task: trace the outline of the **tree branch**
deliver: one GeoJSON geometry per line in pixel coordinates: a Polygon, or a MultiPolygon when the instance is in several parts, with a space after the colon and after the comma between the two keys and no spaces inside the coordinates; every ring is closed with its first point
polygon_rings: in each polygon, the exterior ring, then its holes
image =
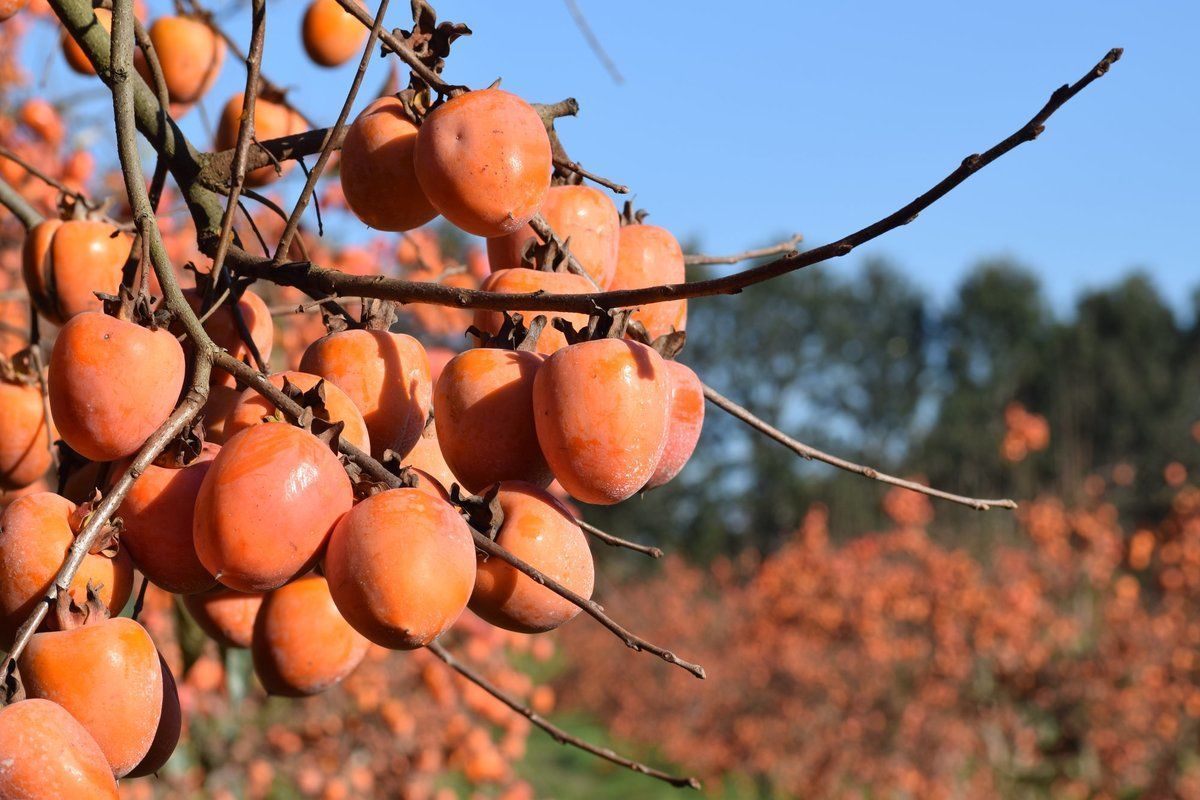
{"type": "Polygon", "coordinates": [[[663,557],[663,552],[660,548],[641,544],[613,536],[583,520],[578,518],[574,521],[585,533],[609,546],[629,549],[657,559],[663,557]]]}
{"type": "Polygon", "coordinates": [[[750,260],[786,253],[791,253],[803,239],[802,234],[797,233],[788,239],[777,244],[757,249],[753,249],[730,255],[718,256],[699,253],[695,254],[684,254],[685,266],[728,264],[734,264],[750,260]]]}
{"type": "Polygon", "coordinates": [[[43,217],[31,204],[4,179],[0,177],[0,204],[7,208],[21,223],[27,231],[37,224],[42,221],[43,217]]]}

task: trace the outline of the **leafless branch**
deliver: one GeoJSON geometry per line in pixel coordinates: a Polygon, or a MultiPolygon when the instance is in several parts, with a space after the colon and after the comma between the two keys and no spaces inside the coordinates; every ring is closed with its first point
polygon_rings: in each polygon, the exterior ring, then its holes
{"type": "Polygon", "coordinates": [[[686,265],[690,266],[703,265],[734,264],[750,260],[792,252],[803,239],[802,234],[797,233],[785,241],[766,247],[749,250],[731,255],[685,254],[684,259],[686,265]]]}

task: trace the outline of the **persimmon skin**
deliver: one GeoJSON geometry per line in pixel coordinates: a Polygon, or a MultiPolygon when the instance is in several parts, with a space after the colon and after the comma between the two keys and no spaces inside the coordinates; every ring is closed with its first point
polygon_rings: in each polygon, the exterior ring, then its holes
{"type": "Polygon", "coordinates": [[[323,566],[335,604],[347,621],[366,638],[389,649],[414,649],[428,644],[451,627],[466,607],[475,581],[475,551],[470,528],[452,506],[419,490],[403,488],[384,491],[360,502],[340,521],[332,534],[323,566]]]}
{"type": "Polygon", "coordinates": [[[434,393],[434,419],[442,454],[457,480],[472,493],[478,493],[495,483],[506,480],[521,480],[545,488],[554,478],[539,446],[533,416],[533,381],[545,357],[531,352],[478,348],[457,355],[445,368],[434,393]]]}
{"type": "Polygon", "coordinates": [[[120,541],[138,568],[152,583],[169,592],[186,595],[206,591],[216,585],[216,579],[206,570],[196,554],[192,530],[194,512],[200,487],[219,448],[206,443],[204,451],[195,461],[181,468],[170,468],[151,464],[137,479],[121,503],[117,513],[123,523],[120,541]]]}
{"type": "Polygon", "coordinates": [[[306,53],[317,64],[324,67],[335,67],[341,65],[360,52],[369,31],[352,15],[342,8],[336,0],[313,0],[307,8],[302,24],[302,39],[306,53]]]}
{"type": "Polygon", "coordinates": [[[423,431],[431,406],[432,389],[428,361],[423,345],[411,336],[375,330],[347,330],[327,335],[309,345],[301,359],[300,370],[323,377],[345,392],[361,412],[369,434],[372,455],[380,459],[389,448],[402,457],[410,451],[423,431]]]}
{"type": "MultiPolygon", "coordinates": [[[[677,284],[686,281],[684,258],[678,242],[670,232],[660,227],[644,224],[622,226],[620,230],[617,267],[610,290],[636,289],[667,284],[677,284]]],[[[632,319],[642,322],[652,338],[686,328],[687,303],[685,299],[644,305],[633,313],[632,319]]]]}
{"type": "MultiPolygon", "coordinates": [[[[552,272],[522,268],[496,270],[484,280],[480,290],[512,294],[523,294],[541,291],[550,294],[588,294],[596,290],[584,276],[566,272],[552,272]]],[[[520,313],[527,325],[538,315],[547,316],[547,322],[538,339],[537,352],[549,355],[566,346],[567,341],[563,333],[552,325],[553,317],[561,317],[578,329],[587,325],[588,318],[587,314],[566,312],[518,311],[513,313],[520,313]]],[[[481,330],[493,334],[498,332],[504,321],[503,312],[477,308],[474,313],[474,325],[481,330]]]]}
{"type": "MultiPolygon", "coordinates": [[[[504,520],[495,540],[499,545],[581,596],[590,599],[594,585],[594,564],[586,539],[568,510],[552,496],[538,487],[518,481],[502,482],[497,496],[504,514],[504,520]]],[[[479,558],[475,586],[469,605],[473,612],[495,626],[523,633],[537,633],[554,629],[575,617],[582,609],[497,558],[479,558]]]]}
{"type": "Polygon", "coordinates": [[[436,424],[429,424],[413,448],[404,459],[406,465],[411,467],[430,477],[444,489],[448,490],[457,480],[447,464],[441,449],[436,433],[436,424]]]}
{"type": "MultiPolygon", "coordinates": [[[[418,129],[405,114],[401,101],[388,95],[375,101],[362,111],[346,132],[341,151],[340,173],[342,188],[351,211],[369,227],[385,231],[407,231],[425,224],[438,215],[416,179],[413,155],[418,129]]],[[[334,0],[316,0],[310,10],[318,4],[329,3],[337,7],[339,13],[344,13],[334,0]]],[[[365,29],[354,19],[353,24],[365,33],[365,29]]]]}
{"type": "Polygon", "coordinates": [[[202,564],[226,587],[243,592],[267,592],[308,571],[318,560],[334,523],[350,508],[353,500],[351,484],[339,461],[327,445],[309,433],[286,423],[271,423],[250,427],[229,439],[208,469],[197,499],[193,531],[196,550],[202,564]]]}
{"type": "MultiPolygon", "coordinates": [[[[557,236],[564,241],[570,238],[570,250],[600,289],[607,289],[616,273],[620,225],[619,213],[609,197],[593,187],[581,185],[551,186],[540,212],[557,236]]],[[[488,261],[492,271],[523,266],[522,257],[527,243],[541,241],[531,227],[527,225],[513,234],[487,240],[488,261]]]]}
{"type": "MultiPolygon", "coordinates": [[[[96,70],[82,49],[68,32],[63,30],[61,42],[63,54],[69,67],[78,74],[85,76],[96,76],[96,70]]],[[[112,21],[112,11],[102,8],[95,8],[94,12],[96,19],[106,32],[111,33],[112,21]]]]}
{"type": "Polygon", "coordinates": [[[134,454],[152,433],[166,421],[175,406],[183,385],[186,367],[182,346],[167,329],[152,330],[96,312],[85,312],[70,319],[60,331],[50,356],[48,388],[52,417],[62,439],[78,453],[94,461],[110,461],[134,454]]]}
{"type": "MultiPolygon", "coordinates": [[[[27,618],[34,606],[44,598],[75,539],[71,518],[77,507],[71,501],[50,492],[40,492],[20,497],[13,501],[0,517],[0,647],[7,647],[20,624],[27,618]]],[[[133,570],[129,555],[121,548],[112,557],[99,552],[86,554],[70,585],[69,594],[77,603],[85,602],[87,585],[91,583],[97,586],[100,601],[115,615],[123,608],[131,593],[133,570]]],[[[48,618],[42,628],[51,627],[54,621],[48,618]]]]}
{"type": "Polygon", "coordinates": [[[299,697],[320,693],[343,680],[362,662],[370,644],[343,618],[330,595],[330,589],[325,578],[311,573],[266,595],[256,619],[251,651],[256,674],[267,692],[272,695],[299,697]]]}
{"type": "Polygon", "coordinates": [[[11,490],[23,488],[30,485],[45,474],[52,464],[44,406],[40,388],[36,385],[0,382],[0,489],[11,490]]]}
{"type": "MultiPolygon", "coordinates": [[[[261,141],[282,137],[305,130],[307,126],[297,113],[283,105],[260,97],[255,98],[254,112],[255,138],[261,141]]],[[[220,150],[233,149],[236,145],[244,99],[243,92],[233,96],[222,109],[215,138],[215,149],[220,150]]],[[[278,173],[274,165],[268,165],[249,171],[245,177],[246,186],[261,187],[287,174],[293,166],[292,162],[286,161],[281,164],[278,173]]]]}
{"type": "Polygon", "coordinates": [[[702,429],[705,412],[705,400],[702,383],[694,371],[679,362],[664,360],[672,385],[672,397],[667,439],[663,454],[646,488],[651,489],[664,485],[679,473],[690,458],[698,442],[702,429]]]}
{"type": "MultiPolygon", "coordinates": [[[[173,114],[184,113],[210,90],[220,73],[226,53],[226,44],[214,30],[199,20],[183,16],[162,16],[153,22],[148,31],[159,61],[173,114]]],[[[139,58],[136,64],[148,86],[153,87],[152,79],[143,59],[139,58]]]]}
{"type": "MultiPolygon", "coordinates": [[[[250,334],[250,338],[264,360],[269,361],[274,345],[274,325],[269,308],[259,295],[251,290],[245,290],[238,302],[238,308],[250,334]]],[[[211,314],[203,323],[205,330],[216,345],[226,350],[234,357],[246,363],[253,363],[253,356],[241,336],[232,308],[227,303],[211,314]]],[[[201,292],[193,288],[183,289],[184,296],[192,310],[199,314],[203,300],[201,292]]],[[[211,384],[232,387],[236,384],[234,378],[223,371],[213,370],[211,384]]]]}
{"type": "Polygon", "coordinates": [[[245,593],[223,588],[205,593],[185,596],[183,602],[192,618],[207,635],[222,646],[245,649],[251,646],[254,622],[264,597],[263,593],[245,593]]]}
{"type": "Polygon", "coordinates": [[[10,19],[27,6],[29,0],[0,0],[0,22],[10,19]]]}
{"type": "Polygon", "coordinates": [[[147,753],[143,758],[125,777],[131,778],[141,777],[155,773],[166,764],[177,747],[182,731],[182,712],[175,678],[164,658],[159,653],[159,661],[163,684],[162,701],[159,720],[155,735],[147,753]]]}
{"type": "Polygon", "coordinates": [[[26,237],[22,251],[23,275],[34,305],[45,318],[58,325],[85,311],[100,311],[103,305],[94,292],[116,294],[121,283],[123,270],[133,239],[110,224],[97,221],[47,219],[35,226],[26,237]]]}
{"type": "Polygon", "coordinates": [[[496,88],[464,93],[439,106],[425,118],[417,138],[414,157],[417,178],[431,204],[452,223],[466,232],[485,237],[503,236],[517,231],[538,212],[549,188],[552,159],[549,139],[538,113],[521,98],[496,88]]]}
{"type": "Polygon", "coordinates": [[[107,759],[116,778],[123,777],[139,764],[149,751],[155,737],[162,710],[163,680],[158,653],[149,635],[141,625],[131,619],[117,617],[70,630],[34,634],[17,662],[28,696],[55,701],[74,716],[93,737],[107,759]]]}
{"type": "Polygon", "coordinates": [[[107,759],[89,732],[62,707],[48,700],[28,699],[0,708],[0,798],[88,798],[94,800],[117,800],[119,796],[117,785],[107,759]]]}
{"type": "Polygon", "coordinates": [[[539,443],[555,477],[572,497],[589,504],[611,505],[628,498],[643,488],[656,469],[666,445],[671,394],[671,386],[663,359],[650,347],[629,340],[603,339],[573,345],[555,353],[540,368],[534,380],[534,414],[539,443]]]}
{"type": "MultiPolygon", "coordinates": [[[[270,383],[282,390],[284,378],[302,391],[307,391],[325,379],[324,388],[328,421],[345,423],[341,437],[365,452],[371,452],[369,435],[361,413],[350,398],[333,382],[312,374],[290,370],[269,376],[270,383]]],[[[224,435],[229,438],[254,425],[262,424],[264,418],[278,415],[278,410],[252,387],[243,393],[230,412],[224,426],[224,435]]]]}

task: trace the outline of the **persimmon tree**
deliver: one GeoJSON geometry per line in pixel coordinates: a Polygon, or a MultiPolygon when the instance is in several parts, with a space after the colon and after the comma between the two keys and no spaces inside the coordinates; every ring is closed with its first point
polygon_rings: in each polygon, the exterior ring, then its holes
{"type": "MultiPolygon", "coordinates": [[[[1121,58],[1115,49],[1001,142],[966,159],[924,193],[885,217],[830,243],[798,251],[799,238],[729,257],[683,253],[673,234],[610,198],[629,190],[570,158],[555,124],[579,111],[575,99],[533,104],[496,86],[471,88],[448,82],[452,45],[470,29],[438,20],[428,2],[413,0],[411,29],[386,29],[387,0],[372,12],[352,0],[313,0],[302,25],[305,50],[322,67],[360,60],[333,125],[318,128],[261,69],[268,13],[265,0],[251,0],[247,52],[200,3],[188,0],[146,28],[132,0],[48,0],[71,67],[108,87],[120,170],[118,199],[97,200],[59,163],[50,170],[8,147],[1,152],[0,201],[25,228],[20,295],[29,299],[29,345],[4,363],[0,474],[9,490],[28,487],[53,465],[59,491],[27,494],[8,505],[0,534],[0,586],[7,706],[0,714],[0,752],[24,766],[0,777],[18,791],[115,795],[109,777],[151,773],[166,761],[179,735],[173,675],[138,622],[116,617],[132,593],[135,569],[161,589],[182,594],[208,633],[228,646],[249,645],[258,679],[270,693],[299,697],[325,690],[353,672],[372,647],[425,651],[557,740],[680,787],[700,785],[571,736],[447,648],[442,638],[468,607],[492,625],[526,634],[551,630],[583,612],[627,645],[703,679],[706,670],[612,618],[591,596],[596,576],[586,537],[658,557],[662,552],[584,523],[574,502],[611,505],[672,480],[696,447],[706,402],[807,458],[974,509],[1015,508],[1014,502],[966,497],[886,474],[801,444],[707,385],[675,358],[684,347],[688,299],[725,294],[842,256],[914,218],[972,175],[1040,133],[1049,117],[1121,58]],[[323,263],[321,184],[326,205],[346,208],[410,265],[407,276],[385,274],[369,251],[323,263]],[[235,61],[245,65],[245,88],[222,106],[212,151],[189,139],[175,122],[209,92],[217,72],[235,61]],[[460,269],[447,269],[418,227],[436,218],[489,242],[460,269]],[[409,72],[351,122],[369,65],[380,55],[409,72]],[[431,337],[467,331],[475,347],[438,355],[395,327],[397,313],[413,317],[431,337]],[[324,330],[273,314],[263,296],[297,297],[308,296],[297,312],[320,310],[324,330]],[[298,162],[305,177],[290,212],[263,192],[298,162]],[[686,264],[754,264],[711,280],[685,281],[686,264]],[[4,732],[32,720],[46,735],[37,753],[4,732]],[[41,764],[70,739],[71,776],[41,764]],[[246,602],[228,619],[215,613],[217,596],[246,602]],[[160,210],[168,195],[187,212],[185,225],[160,210]],[[279,371],[277,340],[299,356],[279,371]],[[152,171],[142,163],[139,136],[155,154],[152,171]],[[99,670],[119,670],[134,679],[101,681],[99,670]],[[60,325],[49,348],[41,324],[60,325]]],[[[62,141],[61,122],[31,99],[21,121],[48,145],[62,141]]],[[[0,5],[10,27],[39,11],[0,5]]]]}

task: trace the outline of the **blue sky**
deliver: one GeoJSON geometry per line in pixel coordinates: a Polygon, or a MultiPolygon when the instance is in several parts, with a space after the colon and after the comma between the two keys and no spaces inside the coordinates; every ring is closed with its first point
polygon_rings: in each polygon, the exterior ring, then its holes
{"type": "MultiPolygon", "coordinates": [[[[771,3],[663,2],[577,1],[626,79],[616,85],[584,44],[561,0],[514,2],[436,1],[440,18],[468,22],[476,34],[456,44],[446,75],[476,88],[502,76],[504,88],[539,102],[578,97],[583,113],[559,127],[573,158],[636,189],[636,202],[682,239],[696,237],[711,251],[739,250],[796,229],[815,245],[871,222],[921,192],[971,153],[986,148],[1021,125],[1061,83],[1075,80],[1113,45],[1126,47],[1125,57],[1111,73],[1054,116],[1044,136],[989,167],[908,226],[823,269],[848,269],[868,254],[887,255],[943,300],[964,271],[979,258],[1008,254],[1038,270],[1054,303],[1063,308],[1081,289],[1109,282],[1133,268],[1145,268],[1177,308],[1186,309],[1200,276],[1195,230],[1200,214],[1200,111],[1194,38],[1200,26],[1200,5],[1184,2],[1046,2],[771,3]]],[[[296,87],[295,102],[320,123],[333,123],[354,67],[322,71],[306,61],[297,41],[302,2],[271,2],[265,72],[277,82],[296,87]]],[[[245,78],[229,61],[207,104],[214,113],[245,78]]],[[[48,80],[65,93],[83,87],[56,58],[48,80]]],[[[386,76],[378,60],[366,78],[361,107],[386,76]]],[[[393,0],[389,24],[404,26],[409,3],[393,0]]],[[[45,58],[37,47],[25,60],[38,73],[45,58]]],[[[202,139],[199,115],[193,112],[184,127],[202,139]]],[[[229,16],[231,29],[249,25],[246,13],[229,16]]],[[[104,112],[100,97],[80,109],[104,112]]]]}

